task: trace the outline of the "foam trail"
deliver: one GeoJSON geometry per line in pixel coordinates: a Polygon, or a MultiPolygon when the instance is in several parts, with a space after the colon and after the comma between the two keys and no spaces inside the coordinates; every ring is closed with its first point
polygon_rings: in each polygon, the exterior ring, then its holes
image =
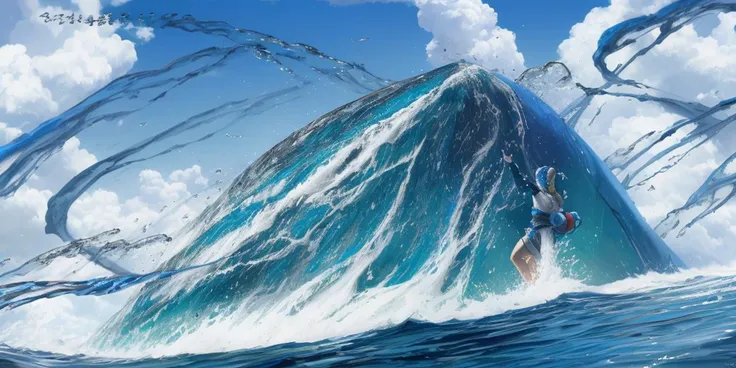
{"type": "Polygon", "coordinates": [[[78,198],[101,178],[106,175],[134,163],[138,163],[167,154],[191,144],[201,142],[230,127],[244,117],[261,113],[285,102],[279,99],[300,90],[303,86],[295,86],[270,93],[259,98],[231,101],[191,117],[165,130],[130,147],[94,164],[77,175],[68,182],[55,194],[48,200],[48,209],[46,213],[46,233],[58,235],[63,241],[72,241],[73,237],[69,232],[67,226],[67,218],[69,209],[78,198]],[[198,127],[212,123],[225,118],[230,119],[228,123],[214,131],[192,141],[175,145],[151,156],[125,161],[131,156],[141,151],[151,145],[198,127]]]}
{"type": "Polygon", "coordinates": [[[0,281],[4,278],[22,277],[48,266],[59,257],[74,258],[81,255],[91,262],[115,274],[122,275],[130,275],[134,274],[116,263],[109,255],[113,253],[120,253],[124,254],[130,251],[165,242],[171,241],[171,238],[165,235],[156,235],[144,238],[134,242],[129,242],[121,239],[113,241],[107,240],[120,233],[120,229],[113,229],[89,238],[80,239],[63,246],[50,250],[35,257],[14,269],[0,274],[0,281]]]}
{"type": "Polygon", "coordinates": [[[694,192],[683,206],[670,212],[654,229],[663,237],[666,237],[670,231],[677,229],[681,224],[681,216],[686,212],[692,209],[701,206],[705,206],[695,217],[684,225],[678,233],[677,237],[683,236],[687,230],[691,227],[698,221],[716,211],[736,195],[736,173],[726,174],[726,170],[730,164],[736,162],[736,153],[734,153],[717,168],[706,180],[699,189],[694,192]],[[724,196],[719,199],[716,195],[719,190],[728,187],[732,189],[724,196]]]}
{"type": "Polygon", "coordinates": [[[34,173],[38,166],[60,149],[65,142],[85,129],[99,122],[117,120],[143,109],[165,98],[169,92],[193,79],[222,67],[234,56],[249,53],[258,59],[274,64],[293,77],[302,85],[310,79],[308,75],[302,75],[289,67],[290,63],[306,67],[310,72],[323,75],[363,92],[384,86],[389,82],[377,77],[358,64],[347,62],[327,55],[312,46],[300,43],[289,43],[272,36],[253,31],[239,29],[222,22],[199,21],[190,16],[180,19],[169,18],[159,25],[163,28],[173,28],[189,32],[226,37],[236,44],[230,47],[210,47],[179,58],[163,68],[128,74],[113,81],[78,104],[56,117],[42,123],[31,131],[23,134],[4,146],[0,146],[0,167],[8,166],[0,175],[0,197],[10,196],[34,173]],[[105,108],[115,109],[113,102],[123,101],[134,106],[119,111],[105,112],[105,108]]]}

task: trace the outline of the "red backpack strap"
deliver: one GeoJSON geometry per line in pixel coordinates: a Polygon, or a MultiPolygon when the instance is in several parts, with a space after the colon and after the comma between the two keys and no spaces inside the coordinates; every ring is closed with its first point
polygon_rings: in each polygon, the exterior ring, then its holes
{"type": "Polygon", "coordinates": [[[566,233],[571,231],[574,229],[575,225],[575,220],[570,212],[564,212],[564,215],[566,219],[566,224],[567,226],[565,231],[566,233]]]}

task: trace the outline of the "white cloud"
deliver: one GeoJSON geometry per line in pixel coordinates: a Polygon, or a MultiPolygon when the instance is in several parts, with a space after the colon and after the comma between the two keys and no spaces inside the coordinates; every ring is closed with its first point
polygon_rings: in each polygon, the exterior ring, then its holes
{"type": "MultiPolygon", "coordinates": [[[[117,35],[113,26],[93,27],[45,23],[37,16],[44,12],[55,14],[73,11],[59,7],[41,6],[37,0],[27,0],[19,2],[24,18],[16,23],[6,45],[0,45],[0,121],[0,146],[20,136],[25,122],[37,123],[77,103],[90,92],[128,71],[137,59],[134,44],[117,35]]],[[[132,240],[155,233],[174,231],[186,223],[183,219],[194,216],[201,211],[204,203],[187,203],[164,213],[159,212],[159,204],[175,198],[179,200],[207,182],[199,166],[172,172],[168,182],[153,170],[141,175],[140,194],[129,199],[122,199],[115,193],[105,189],[97,189],[83,196],[71,208],[68,225],[73,235],[89,236],[120,226],[132,240]],[[145,234],[140,228],[155,221],[157,227],[145,234]],[[155,203],[146,203],[144,197],[158,195],[152,199],[155,203]]],[[[25,185],[21,186],[12,196],[0,199],[0,259],[11,258],[4,271],[63,243],[56,236],[44,234],[48,199],[72,177],[96,162],[96,156],[84,148],[78,138],[74,137],[65,142],[61,149],[40,166],[25,185]]],[[[41,301],[0,315],[0,341],[7,344],[60,352],[77,353],[80,345],[135,292],[135,288],[103,298],[91,297],[84,298],[64,297],[41,301]]],[[[72,275],[70,271],[79,267],[78,260],[60,259],[37,276],[43,279],[81,279],[103,275],[105,270],[88,265],[72,275]]],[[[74,12],[89,15],[100,14],[100,0],[72,0],[74,12]]],[[[153,29],[138,27],[134,35],[144,43],[154,38],[153,29]]],[[[121,5],[126,1],[114,0],[114,5],[121,5]]]]}
{"type": "MultiPolygon", "coordinates": [[[[69,230],[77,238],[92,236],[113,228],[121,228],[123,237],[140,238],[154,232],[143,233],[142,227],[156,222],[156,231],[172,234],[187,222],[184,218],[193,219],[205,205],[203,201],[183,202],[195,192],[205,188],[209,181],[203,174],[200,166],[194,165],[188,168],[171,171],[167,180],[156,170],[144,170],[139,173],[139,194],[129,199],[123,199],[115,192],[102,188],[83,194],[70,208],[68,219],[69,230]],[[162,211],[163,206],[168,206],[170,210],[162,211]]],[[[96,157],[81,146],[79,139],[73,137],[64,144],[61,150],[40,166],[32,178],[13,195],[0,200],[0,212],[3,216],[0,222],[0,258],[11,257],[11,267],[54,247],[62,244],[56,236],[45,235],[45,217],[49,198],[70,179],[97,161],[96,157]]],[[[23,133],[20,129],[10,127],[4,123],[0,123],[0,144],[6,143],[23,133]]]]}
{"type": "Polygon", "coordinates": [[[136,293],[137,287],[117,294],[102,297],[92,296],[81,298],[73,296],[67,296],[50,299],[42,299],[28,305],[8,311],[4,311],[0,317],[0,341],[11,346],[20,346],[43,351],[53,351],[59,353],[72,355],[80,352],[99,326],[119,310],[119,306],[129,297],[136,293]]]}
{"type": "Polygon", "coordinates": [[[46,207],[47,202],[53,192],[23,186],[11,196],[0,200],[0,213],[4,214],[0,225],[0,231],[3,235],[0,239],[0,258],[11,257],[11,265],[20,263],[37,255],[41,252],[62,244],[57,238],[45,235],[44,231],[46,207]]]}
{"type": "MultiPolygon", "coordinates": [[[[83,170],[97,161],[96,157],[80,146],[80,141],[74,137],[65,142],[60,151],[44,163],[26,184],[22,186],[11,196],[0,199],[0,213],[2,217],[0,223],[0,253],[5,257],[11,257],[14,263],[21,262],[53,247],[62,244],[56,236],[49,236],[45,234],[45,216],[47,209],[47,203],[54,191],[59,189],[64,183],[83,170]]],[[[0,122],[0,144],[4,144],[23,133],[20,129],[10,127],[0,122]]]]}
{"type": "Polygon", "coordinates": [[[48,159],[36,170],[27,183],[30,187],[40,189],[50,190],[55,193],[58,190],[69,180],[90,166],[97,162],[97,157],[82,147],[79,138],[72,137],[64,143],[60,151],[53,155],[48,159]]]}
{"type": "Polygon", "coordinates": [[[135,37],[139,39],[143,43],[147,43],[155,37],[154,30],[152,27],[140,26],[136,26],[132,23],[128,23],[123,29],[135,35],[135,37]]]}
{"type": "Polygon", "coordinates": [[[65,168],[76,174],[81,172],[98,161],[97,160],[96,156],[90,153],[85,149],[81,149],[80,146],[81,142],[75,137],[73,137],[66,141],[62,148],[62,152],[61,156],[63,160],[65,168]]]}
{"type": "Polygon", "coordinates": [[[146,169],[139,174],[139,178],[141,185],[141,191],[149,203],[157,203],[163,205],[167,203],[173,203],[189,196],[190,194],[186,184],[182,182],[167,182],[158,171],[146,169]]]}
{"type": "Polygon", "coordinates": [[[91,91],[128,71],[137,59],[134,44],[115,35],[116,26],[91,27],[84,25],[46,23],[38,15],[44,12],[51,14],[79,12],[85,14],[99,14],[101,6],[98,0],[73,0],[78,9],[70,10],[57,7],[41,6],[38,1],[26,0],[20,4],[26,18],[18,21],[9,38],[11,43],[0,46],[0,113],[13,114],[28,114],[36,116],[36,120],[47,118],[77,102],[91,91]]]}
{"type": "Polygon", "coordinates": [[[45,80],[58,78],[62,84],[91,88],[102,84],[110,80],[115,76],[122,75],[130,69],[137,58],[133,43],[123,39],[118,35],[113,33],[107,34],[91,31],[94,27],[81,30],[75,30],[72,37],[65,40],[63,46],[50,55],[37,56],[33,58],[34,67],[38,74],[45,80]]]}
{"type": "Polygon", "coordinates": [[[367,3],[402,3],[400,2],[409,3],[415,0],[328,0],[330,3],[338,5],[353,5],[367,3]]]}
{"type": "Polygon", "coordinates": [[[126,200],[121,200],[117,194],[111,191],[103,189],[97,189],[80,197],[71,207],[69,213],[68,225],[71,232],[75,237],[85,237],[94,235],[113,228],[119,228],[123,231],[123,235],[129,235],[135,231],[141,230],[143,226],[168,217],[174,220],[156,229],[168,233],[176,231],[182,224],[181,218],[187,215],[193,218],[199,212],[183,203],[195,191],[204,188],[209,180],[201,175],[201,169],[198,164],[186,169],[173,171],[167,181],[160,172],[148,169],[139,172],[139,195],[126,200]],[[172,212],[161,210],[165,207],[173,208],[172,212]]]}
{"type": "Polygon", "coordinates": [[[113,228],[118,228],[129,230],[138,226],[136,218],[143,222],[151,221],[157,217],[157,211],[150,208],[136,197],[122,202],[115,192],[102,189],[97,189],[92,192],[82,195],[70,208],[68,219],[68,228],[75,237],[86,237],[95,235],[113,228]]]}
{"type": "MultiPolygon", "coordinates": [[[[639,81],[682,98],[711,105],[724,98],[736,95],[736,13],[713,15],[713,26],[698,28],[694,25],[687,25],[625,70],[622,77],[639,81]]],[[[644,133],[663,128],[682,118],[651,103],[637,103],[629,98],[596,97],[578,126],[579,132],[601,157],[606,157],[616,149],[628,146],[644,133]],[[591,127],[586,126],[599,107],[605,103],[605,106],[591,127]]],[[[648,185],[630,190],[630,195],[650,224],[654,226],[670,211],[683,205],[689,196],[726,157],[733,153],[734,133],[725,131],[712,142],[705,144],[693,152],[676,167],[656,177],[648,185]]],[[[627,19],[655,12],[674,0],[612,0],[610,6],[592,9],[582,22],[572,27],[569,38],[561,43],[558,50],[561,59],[570,69],[576,81],[592,88],[604,83],[591,58],[597,47],[598,39],[604,30],[627,19]]],[[[724,219],[733,219],[736,215],[736,203],[730,203],[698,223],[684,237],[676,238],[676,231],[664,240],[680,255],[692,264],[712,262],[727,262],[736,258],[736,232],[730,230],[724,219]]],[[[606,60],[609,68],[625,61],[644,45],[651,43],[659,33],[655,31],[638,39],[637,45],[623,49],[606,60]]],[[[642,163],[657,153],[657,149],[636,162],[642,163]]],[[[685,133],[680,132],[666,142],[673,142],[685,133]]]]}
{"type": "MultiPolygon", "coordinates": [[[[516,77],[525,69],[523,55],[518,51],[514,33],[498,26],[498,15],[493,8],[479,0],[405,0],[418,8],[418,21],[420,26],[432,34],[433,38],[425,48],[430,62],[437,66],[464,59],[492,70],[496,69],[507,76],[516,77]]],[[[334,4],[354,4],[368,2],[378,2],[369,0],[362,1],[354,0],[329,0],[334,4]]],[[[395,2],[390,0],[380,2],[395,2]]]]}
{"type": "MultiPolygon", "coordinates": [[[[164,221],[156,230],[171,234],[187,222],[182,218],[194,218],[204,206],[203,202],[183,203],[193,192],[203,189],[209,179],[201,175],[201,168],[196,165],[189,168],[172,172],[167,182],[159,172],[152,170],[144,170],[139,173],[140,183],[139,194],[129,199],[123,200],[114,192],[101,188],[82,195],[70,208],[68,219],[69,230],[76,238],[89,237],[114,228],[121,228],[123,237],[139,238],[150,234],[141,231],[144,226],[159,221],[164,221]],[[160,211],[164,206],[168,206],[171,211],[160,211]]],[[[61,244],[57,237],[46,235],[44,231],[47,202],[54,192],[43,187],[58,188],[86,164],[91,163],[94,156],[87,156],[84,150],[78,149],[78,141],[71,140],[59,154],[60,161],[71,163],[66,168],[62,167],[56,170],[47,170],[49,175],[64,176],[54,183],[53,176],[40,176],[22,187],[11,196],[0,200],[0,214],[4,215],[0,225],[0,256],[12,258],[12,264],[16,265],[41,253],[61,244]]]]}
{"type": "Polygon", "coordinates": [[[71,2],[77,6],[81,14],[90,15],[99,15],[102,7],[99,0],[71,0],[71,2]]]}
{"type": "Polygon", "coordinates": [[[497,69],[504,74],[513,77],[518,76],[524,69],[524,57],[517,49],[514,33],[497,25],[498,15],[494,9],[478,0],[416,0],[415,4],[419,9],[418,17],[420,26],[433,34],[433,38],[426,48],[430,62],[436,65],[441,65],[461,59],[477,63],[488,69],[497,69]]]}
{"type": "Polygon", "coordinates": [[[22,134],[21,130],[17,128],[9,127],[6,123],[0,122],[0,144],[4,144],[8,143],[22,134]]]}
{"type": "Polygon", "coordinates": [[[151,27],[137,27],[135,34],[138,39],[145,43],[150,41],[151,40],[155,37],[153,28],[151,27]]]}
{"type": "Polygon", "coordinates": [[[43,82],[33,66],[32,58],[26,54],[27,48],[23,45],[5,45],[0,48],[0,106],[8,113],[25,112],[40,108],[47,112],[53,112],[58,109],[58,105],[53,99],[51,91],[45,87],[43,82]]]}
{"type": "Polygon", "coordinates": [[[206,186],[208,183],[208,179],[202,175],[202,171],[200,165],[195,165],[190,168],[182,170],[177,170],[171,173],[169,177],[171,181],[182,182],[188,185],[193,185],[206,186]]]}
{"type": "MultiPolygon", "coordinates": [[[[586,16],[584,21],[573,26],[570,31],[570,37],[561,43],[558,50],[562,62],[566,64],[572,71],[577,81],[587,85],[601,84],[603,80],[592,62],[592,56],[597,49],[598,41],[603,31],[625,20],[639,16],[653,13],[674,0],[612,0],[608,7],[600,7],[592,9],[586,16]]],[[[609,62],[619,61],[619,58],[612,58],[609,62]]],[[[624,55],[623,52],[616,55],[624,55]]]]}
{"type": "MultiPolygon", "coordinates": [[[[622,74],[623,78],[633,79],[661,88],[676,95],[690,99],[697,99],[699,95],[706,95],[718,91],[721,96],[736,95],[736,67],[736,33],[734,29],[736,22],[736,13],[718,14],[716,21],[717,26],[705,34],[699,34],[693,24],[684,27],[635,63],[622,74]]],[[[588,14],[583,22],[576,25],[571,29],[569,38],[561,43],[558,50],[561,59],[572,71],[577,81],[589,86],[597,86],[604,81],[590,59],[597,47],[597,41],[604,30],[624,20],[638,16],[651,14],[674,0],[612,0],[611,6],[603,8],[595,8],[588,14]]],[[[638,48],[628,47],[606,59],[610,68],[628,59],[638,48]]],[[[639,39],[637,44],[643,46],[653,41],[660,32],[656,31],[639,39]]],[[[711,100],[701,102],[712,103],[717,101],[711,100]]]]}
{"type": "MultiPolygon", "coordinates": [[[[23,133],[17,127],[20,122],[35,124],[78,102],[90,92],[128,71],[137,59],[134,44],[117,36],[115,26],[90,27],[85,25],[46,23],[38,14],[80,13],[98,16],[101,8],[100,0],[72,0],[73,9],[42,5],[36,0],[18,1],[22,15],[8,37],[10,43],[0,46],[0,119],[16,125],[0,123],[0,144],[6,143],[23,133]]],[[[15,259],[32,257],[60,243],[56,237],[45,235],[43,222],[49,197],[75,175],[96,162],[97,158],[81,146],[80,140],[74,137],[65,142],[61,149],[40,166],[25,185],[9,198],[0,199],[0,233],[4,234],[0,243],[0,250],[15,259]]]]}

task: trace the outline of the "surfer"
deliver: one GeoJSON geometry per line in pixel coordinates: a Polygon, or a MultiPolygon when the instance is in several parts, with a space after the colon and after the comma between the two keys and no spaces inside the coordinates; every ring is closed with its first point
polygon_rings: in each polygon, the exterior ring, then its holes
{"type": "Polygon", "coordinates": [[[563,197],[555,190],[555,180],[556,172],[554,168],[549,166],[542,166],[536,170],[536,182],[533,182],[522,175],[517,165],[513,162],[511,156],[502,151],[504,161],[509,164],[514,181],[517,187],[522,190],[531,192],[533,202],[531,228],[527,232],[516,244],[511,254],[510,259],[526,281],[530,283],[534,282],[537,276],[537,265],[541,258],[541,247],[543,243],[554,244],[556,235],[562,235],[571,233],[583,223],[577,212],[564,212],[563,207],[563,197]]]}

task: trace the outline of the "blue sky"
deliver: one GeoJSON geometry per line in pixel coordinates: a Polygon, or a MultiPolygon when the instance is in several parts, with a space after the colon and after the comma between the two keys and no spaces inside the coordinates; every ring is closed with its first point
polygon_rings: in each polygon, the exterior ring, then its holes
{"type": "MultiPolygon", "coordinates": [[[[199,19],[222,20],[239,27],[248,28],[271,34],[285,40],[304,42],[315,46],[331,55],[366,64],[370,70],[391,79],[401,79],[431,68],[425,53],[425,46],[433,37],[417,24],[417,8],[407,3],[368,3],[348,6],[331,4],[322,0],[284,0],[272,1],[250,0],[182,0],[175,3],[160,1],[152,2],[132,1],[120,7],[107,9],[114,11],[125,11],[133,14],[153,12],[159,14],[171,12],[190,13],[199,19]],[[366,42],[352,42],[362,37],[371,38],[366,42]]],[[[558,59],[557,46],[568,37],[570,28],[582,20],[592,8],[607,5],[609,0],[567,0],[551,1],[529,0],[496,0],[486,2],[499,13],[499,25],[516,33],[518,47],[527,60],[527,66],[534,66],[558,59]]],[[[159,60],[166,60],[169,56],[165,42],[153,42],[149,47],[141,47],[138,68],[145,68],[159,60]]],[[[186,35],[177,35],[180,40],[187,39],[186,35]]]]}

